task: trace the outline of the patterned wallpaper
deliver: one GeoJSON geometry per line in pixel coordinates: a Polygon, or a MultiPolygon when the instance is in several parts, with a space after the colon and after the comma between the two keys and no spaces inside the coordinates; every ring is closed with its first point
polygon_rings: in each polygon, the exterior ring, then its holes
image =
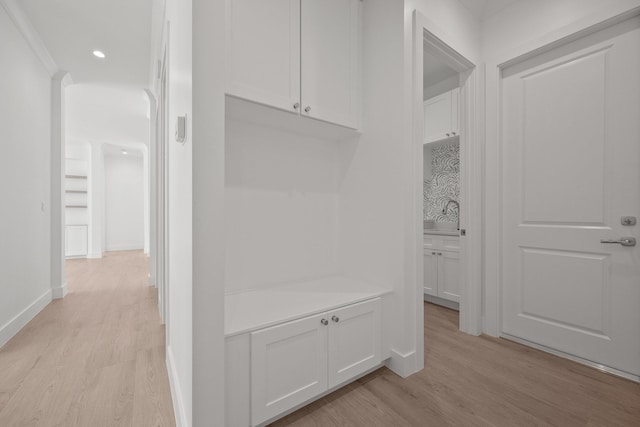
{"type": "Polygon", "coordinates": [[[457,222],[458,216],[458,209],[454,204],[450,205],[447,215],[442,214],[442,210],[449,199],[459,201],[459,184],[460,180],[459,155],[459,143],[438,146],[432,149],[432,175],[431,179],[424,180],[423,192],[424,206],[424,220],[431,219],[437,222],[457,222]]]}

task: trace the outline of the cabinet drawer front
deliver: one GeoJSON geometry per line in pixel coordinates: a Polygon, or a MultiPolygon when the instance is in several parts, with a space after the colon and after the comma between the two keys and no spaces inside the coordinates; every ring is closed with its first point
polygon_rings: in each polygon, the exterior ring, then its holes
{"type": "Polygon", "coordinates": [[[376,299],[357,304],[333,311],[329,313],[330,322],[328,355],[329,361],[329,388],[336,386],[378,365],[381,361],[381,298],[376,299]]]}
{"type": "Polygon", "coordinates": [[[433,248],[437,245],[437,239],[431,238],[433,237],[428,237],[424,236],[423,241],[423,246],[425,250],[433,248]]]}
{"type": "Polygon", "coordinates": [[[444,237],[442,240],[442,244],[441,248],[444,250],[455,251],[459,251],[460,249],[460,244],[459,237],[444,237]]]}
{"type": "Polygon", "coordinates": [[[327,342],[328,326],[322,325],[321,320],[328,318],[324,313],[251,333],[252,425],[257,425],[298,405],[327,390],[327,342]]]}

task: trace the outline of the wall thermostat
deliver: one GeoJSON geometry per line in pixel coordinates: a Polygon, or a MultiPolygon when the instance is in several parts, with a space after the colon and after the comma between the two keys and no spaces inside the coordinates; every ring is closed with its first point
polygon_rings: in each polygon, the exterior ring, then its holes
{"type": "Polygon", "coordinates": [[[186,136],[187,122],[186,124],[187,119],[187,115],[182,116],[178,116],[176,122],[175,133],[175,137],[176,141],[180,143],[184,143],[186,140],[186,136]]]}

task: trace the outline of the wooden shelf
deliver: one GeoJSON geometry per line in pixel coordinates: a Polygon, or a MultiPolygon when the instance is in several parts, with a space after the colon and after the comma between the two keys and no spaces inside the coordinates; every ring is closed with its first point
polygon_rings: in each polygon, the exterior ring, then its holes
{"type": "Polygon", "coordinates": [[[65,178],[74,179],[87,179],[87,176],[79,175],[65,175],[65,178]]]}

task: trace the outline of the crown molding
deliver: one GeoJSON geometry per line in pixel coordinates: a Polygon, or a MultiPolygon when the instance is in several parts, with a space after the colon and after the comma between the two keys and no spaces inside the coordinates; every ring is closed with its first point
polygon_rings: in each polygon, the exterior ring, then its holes
{"type": "Polygon", "coordinates": [[[16,0],[0,0],[0,4],[5,10],[9,16],[23,35],[30,46],[43,65],[50,76],[54,77],[60,70],[45,45],[40,36],[26,15],[21,8],[16,0]]]}

